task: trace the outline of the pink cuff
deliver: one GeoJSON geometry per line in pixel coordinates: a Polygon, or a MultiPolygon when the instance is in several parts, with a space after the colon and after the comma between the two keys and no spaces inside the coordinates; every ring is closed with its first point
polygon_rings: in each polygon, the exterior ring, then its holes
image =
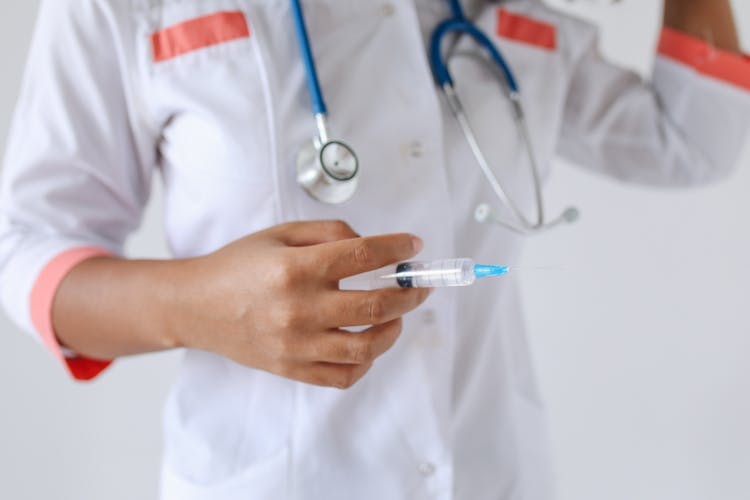
{"type": "Polygon", "coordinates": [[[94,378],[110,365],[111,361],[98,360],[81,357],[68,358],[63,354],[62,347],[56,337],[52,322],[51,314],[54,297],[61,282],[71,269],[83,261],[93,257],[111,255],[109,251],[96,247],[80,247],[68,250],[56,256],[46,265],[38,276],[32,289],[30,297],[30,309],[32,323],[40,335],[43,342],[52,354],[65,366],[76,380],[90,380],[94,378]]]}
{"type": "Polygon", "coordinates": [[[750,91],[750,57],[731,53],[714,47],[703,41],[679,31],[664,27],[662,31],[658,50],[661,55],[694,68],[698,73],[715,78],[750,91]]]}

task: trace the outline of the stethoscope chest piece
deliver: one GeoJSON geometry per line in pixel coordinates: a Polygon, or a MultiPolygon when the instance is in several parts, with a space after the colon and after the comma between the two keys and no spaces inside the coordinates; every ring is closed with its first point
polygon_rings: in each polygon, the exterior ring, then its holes
{"type": "Polygon", "coordinates": [[[327,111],[312,52],[300,0],[291,0],[294,21],[305,70],[308,89],[312,103],[317,132],[313,139],[303,146],[297,156],[296,163],[296,180],[312,198],[327,204],[340,204],[352,198],[358,187],[359,161],[352,148],[342,141],[330,139],[327,123],[327,111]]]}
{"type": "Polygon", "coordinates": [[[357,157],[352,148],[343,142],[333,140],[321,145],[320,140],[316,138],[305,145],[297,155],[296,166],[297,181],[311,197],[321,202],[329,204],[338,204],[348,201],[357,191],[359,183],[359,163],[357,157]]]}

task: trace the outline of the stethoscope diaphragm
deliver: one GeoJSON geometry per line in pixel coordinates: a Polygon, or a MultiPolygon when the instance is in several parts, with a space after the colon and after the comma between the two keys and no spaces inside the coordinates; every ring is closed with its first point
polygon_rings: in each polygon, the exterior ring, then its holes
{"type": "Polygon", "coordinates": [[[311,197],[321,202],[331,204],[339,204],[349,200],[357,190],[359,182],[359,162],[356,154],[351,147],[340,141],[329,141],[323,144],[316,138],[305,145],[297,155],[296,166],[297,181],[311,197]]]}

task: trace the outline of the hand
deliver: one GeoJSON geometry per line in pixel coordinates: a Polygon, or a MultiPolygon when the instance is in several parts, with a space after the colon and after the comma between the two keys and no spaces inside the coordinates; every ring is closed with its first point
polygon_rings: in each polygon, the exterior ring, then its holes
{"type": "Polygon", "coordinates": [[[737,53],[741,53],[741,49],[730,0],[665,0],[664,13],[664,24],[669,27],[686,33],[703,40],[720,49],[737,53]]]}
{"type": "Polygon", "coordinates": [[[216,352],[247,366],[311,384],[349,388],[367,372],[376,358],[388,350],[400,335],[403,315],[420,305],[428,296],[429,291],[416,289],[391,289],[371,291],[340,291],[338,280],[414,257],[421,250],[422,242],[416,236],[401,234],[361,238],[343,221],[289,223],[274,227],[239,240],[208,256],[186,261],[188,282],[183,288],[186,292],[174,329],[181,345],[216,352]],[[346,332],[341,327],[373,325],[361,333],[346,332]]]}

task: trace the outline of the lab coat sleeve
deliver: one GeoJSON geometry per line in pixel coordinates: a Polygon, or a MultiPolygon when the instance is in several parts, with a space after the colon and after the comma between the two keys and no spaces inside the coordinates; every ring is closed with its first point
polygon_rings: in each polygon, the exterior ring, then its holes
{"type": "Polygon", "coordinates": [[[107,361],[86,359],[61,347],[55,337],[50,316],[52,302],[58,286],[69,270],[83,260],[99,255],[120,254],[126,237],[138,226],[149,192],[155,147],[138,123],[128,72],[124,70],[123,53],[115,39],[122,28],[115,20],[116,14],[96,0],[47,0],[42,3],[5,155],[0,194],[0,299],[9,316],[23,329],[42,342],[69,370],[76,379],[86,380],[94,377],[108,365],[107,361]]]}
{"type": "Polygon", "coordinates": [[[652,81],[645,81],[635,74],[605,62],[597,52],[596,34],[592,30],[574,70],[561,128],[559,152],[563,157],[585,167],[626,181],[645,184],[682,186],[699,184],[723,178],[736,166],[750,127],[750,59],[718,50],[699,40],[666,27],[661,34],[652,81]]]}

